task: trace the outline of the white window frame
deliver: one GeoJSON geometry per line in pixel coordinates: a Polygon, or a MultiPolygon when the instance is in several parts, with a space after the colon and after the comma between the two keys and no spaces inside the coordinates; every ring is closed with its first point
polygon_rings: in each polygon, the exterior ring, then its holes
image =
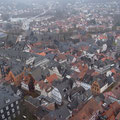
{"type": "Polygon", "coordinates": [[[16,101],[16,104],[18,104],[18,101],[16,101]]]}
{"type": "Polygon", "coordinates": [[[2,116],[2,119],[6,118],[5,117],[4,113],[2,116]]]}
{"type": "Polygon", "coordinates": [[[15,111],[14,107],[12,110],[12,113],[16,112],[15,111]]]}
{"type": "Polygon", "coordinates": [[[15,105],[12,103],[11,106],[12,107],[15,105]]]}
{"type": "Polygon", "coordinates": [[[17,110],[19,110],[19,106],[17,106],[17,110]]]}
{"type": "Polygon", "coordinates": [[[10,114],[9,110],[7,113],[7,116],[11,115],[10,114]]]}
{"type": "Polygon", "coordinates": [[[10,107],[6,106],[6,110],[9,110],[9,108],[10,107]]]}

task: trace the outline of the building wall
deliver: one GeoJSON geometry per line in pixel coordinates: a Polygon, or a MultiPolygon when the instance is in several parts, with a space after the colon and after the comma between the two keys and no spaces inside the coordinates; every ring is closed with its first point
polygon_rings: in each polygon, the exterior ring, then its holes
{"type": "Polygon", "coordinates": [[[108,87],[108,82],[107,84],[103,86],[100,90],[100,93],[103,93],[108,87]]]}
{"type": "Polygon", "coordinates": [[[94,81],[92,85],[91,89],[94,94],[99,94],[100,92],[100,87],[98,83],[96,82],[98,81],[94,81]]]}
{"type": "Polygon", "coordinates": [[[25,100],[25,105],[29,111],[30,112],[33,114],[35,114],[37,109],[37,107],[33,105],[29,102],[25,100]]]}
{"type": "Polygon", "coordinates": [[[3,108],[0,109],[0,120],[12,120],[18,116],[19,114],[20,116],[20,101],[16,101],[12,103],[11,103],[3,108]]]}
{"type": "Polygon", "coordinates": [[[85,90],[91,89],[91,85],[87,84],[83,82],[80,83],[80,84],[84,89],[85,87],[85,90]]]}

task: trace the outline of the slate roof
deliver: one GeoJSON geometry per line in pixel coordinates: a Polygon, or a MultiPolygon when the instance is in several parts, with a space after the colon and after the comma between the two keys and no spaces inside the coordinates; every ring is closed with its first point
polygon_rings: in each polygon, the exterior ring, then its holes
{"type": "Polygon", "coordinates": [[[47,58],[51,60],[53,60],[56,55],[57,54],[53,54],[49,53],[46,55],[46,59],[47,58]]]}
{"type": "Polygon", "coordinates": [[[42,75],[41,77],[42,69],[39,67],[35,68],[32,72],[31,70],[31,76],[32,76],[34,80],[38,81],[42,80],[42,75]]]}
{"type": "Polygon", "coordinates": [[[68,110],[67,106],[63,106],[59,109],[57,109],[55,110],[50,112],[48,115],[51,119],[51,120],[55,118],[57,120],[64,120],[68,119],[71,115],[70,111],[68,110]]]}
{"type": "Polygon", "coordinates": [[[35,98],[34,98],[31,96],[28,97],[28,99],[27,97],[25,101],[28,102],[36,107],[39,107],[40,106],[40,102],[39,99],[35,98]]]}
{"type": "Polygon", "coordinates": [[[72,85],[70,81],[71,80],[66,79],[62,80],[64,81],[55,81],[53,82],[53,86],[57,88],[61,94],[64,99],[67,94],[68,96],[70,92],[72,88],[71,89],[72,85]],[[64,90],[65,90],[65,91],[64,92],[64,90]]]}
{"type": "Polygon", "coordinates": [[[99,76],[92,78],[97,81],[101,89],[105,84],[109,83],[107,84],[109,85],[114,82],[113,81],[112,77],[107,77],[104,75],[99,75],[99,76]]]}
{"type": "Polygon", "coordinates": [[[8,85],[0,84],[0,109],[5,108],[3,107],[7,106],[12,103],[16,101],[22,99],[20,97],[16,95],[11,86],[12,85],[8,85]],[[7,103],[6,104],[6,100],[11,100],[7,103]]]}
{"type": "Polygon", "coordinates": [[[13,69],[12,67],[11,71],[14,75],[15,76],[19,75],[23,72],[24,68],[22,65],[15,65],[17,66],[13,66],[13,69]]]}
{"type": "Polygon", "coordinates": [[[40,118],[42,118],[49,113],[49,110],[48,110],[44,107],[39,106],[39,107],[36,112],[36,116],[40,118]]]}

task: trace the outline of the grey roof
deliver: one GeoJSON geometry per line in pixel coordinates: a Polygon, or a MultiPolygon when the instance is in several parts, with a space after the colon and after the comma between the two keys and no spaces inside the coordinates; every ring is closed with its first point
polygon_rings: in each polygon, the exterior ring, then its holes
{"type": "Polygon", "coordinates": [[[11,85],[0,84],[0,109],[1,109],[16,101],[21,99],[20,98],[20,97],[16,95],[11,86],[11,85]],[[9,100],[9,102],[6,101],[9,100]]]}
{"type": "Polygon", "coordinates": [[[35,98],[34,98],[31,96],[29,96],[25,101],[30,103],[35,106],[38,107],[40,106],[40,102],[39,99],[35,98]]]}
{"type": "Polygon", "coordinates": [[[11,70],[14,75],[15,76],[16,76],[22,73],[24,68],[22,65],[15,65],[17,66],[13,66],[13,68],[11,70]]]}
{"type": "Polygon", "coordinates": [[[41,77],[42,69],[40,67],[36,67],[31,73],[31,74],[33,78],[33,79],[38,81],[42,80],[42,75],[41,77]]]}
{"type": "Polygon", "coordinates": [[[46,55],[46,59],[47,58],[51,60],[53,60],[56,55],[57,54],[53,54],[49,53],[46,55]]]}
{"type": "Polygon", "coordinates": [[[51,60],[48,65],[49,68],[56,67],[57,67],[61,64],[53,60],[51,60]]]}
{"type": "Polygon", "coordinates": [[[63,98],[63,99],[67,96],[65,95],[69,95],[72,89],[71,85],[72,87],[70,80],[69,79],[65,79],[62,81],[58,80],[60,81],[55,81],[53,82],[53,86],[54,86],[58,89],[61,94],[63,98]],[[64,92],[64,90],[65,90],[65,91],[64,92]]]}
{"type": "Polygon", "coordinates": [[[16,51],[12,49],[8,49],[4,50],[5,49],[0,49],[0,56],[5,57],[7,57],[11,59],[16,59],[14,60],[19,59],[22,61],[22,62],[26,60],[32,56],[34,56],[34,54],[30,53],[28,53],[16,50],[16,51]]]}
{"type": "Polygon", "coordinates": [[[74,56],[70,55],[67,55],[67,59],[71,61],[74,59],[74,56]]]}
{"type": "Polygon", "coordinates": [[[73,96],[77,93],[82,94],[86,91],[85,90],[81,85],[80,87],[76,87],[71,90],[70,95],[73,96]]]}
{"type": "Polygon", "coordinates": [[[99,48],[99,46],[95,45],[91,45],[88,50],[88,52],[94,54],[99,48]]]}
{"type": "Polygon", "coordinates": [[[55,119],[54,118],[57,120],[65,120],[69,118],[71,114],[67,107],[68,106],[62,106],[61,108],[53,111],[48,114],[50,117],[51,118],[55,119]]]}
{"type": "Polygon", "coordinates": [[[8,35],[2,32],[0,32],[0,38],[6,37],[8,35]]]}
{"type": "Polygon", "coordinates": [[[77,97],[77,100],[80,105],[81,102],[85,102],[89,100],[88,99],[92,96],[92,93],[90,89],[86,91],[82,94],[77,97]]]}
{"type": "Polygon", "coordinates": [[[99,104],[102,100],[103,102],[105,98],[103,94],[99,94],[101,95],[95,97],[95,99],[98,103],[99,104]]]}
{"type": "Polygon", "coordinates": [[[42,108],[40,105],[36,112],[36,116],[40,118],[42,118],[49,113],[49,109],[48,111],[45,107],[42,106],[42,108]]]}
{"type": "Polygon", "coordinates": [[[105,75],[98,75],[100,76],[94,77],[94,80],[98,80],[97,81],[101,89],[105,84],[109,83],[108,84],[110,85],[113,81],[114,80],[110,77],[106,77],[105,75]]]}
{"type": "Polygon", "coordinates": [[[41,95],[36,98],[40,100],[44,99],[49,102],[52,103],[54,102],[54,99],[48,96],[41,95]]]}

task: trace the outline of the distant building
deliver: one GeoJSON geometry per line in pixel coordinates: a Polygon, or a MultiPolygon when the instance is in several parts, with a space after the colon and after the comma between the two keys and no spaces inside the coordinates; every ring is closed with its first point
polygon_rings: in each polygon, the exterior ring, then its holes
{"type": "Polygon", "coordinates": [[[8,35],[2,32],[0,32],[0,38],[3,38],[7,36],[8,35]]]}

